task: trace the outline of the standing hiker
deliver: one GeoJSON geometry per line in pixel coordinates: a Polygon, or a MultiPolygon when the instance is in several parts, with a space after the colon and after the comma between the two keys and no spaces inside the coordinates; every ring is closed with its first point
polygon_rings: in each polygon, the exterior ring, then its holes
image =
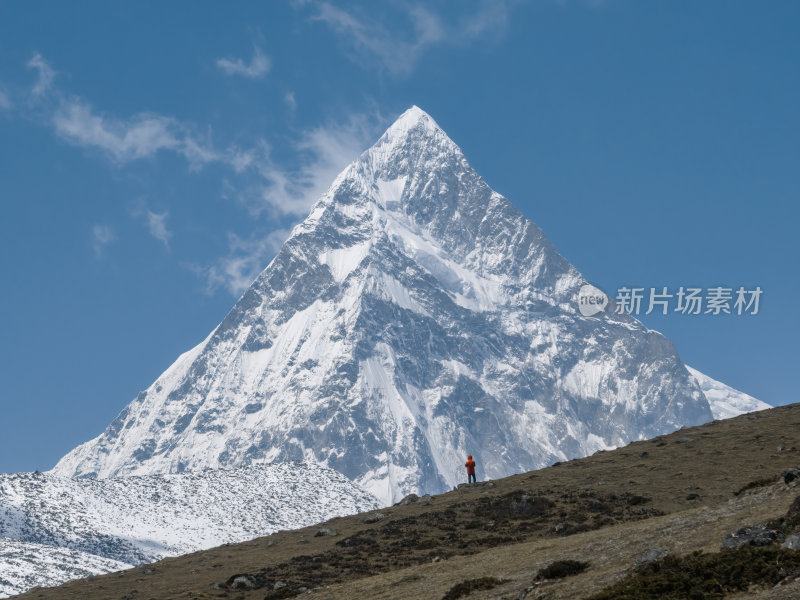
{"type": "Polygon", "coordinates": [[[476,483],[475,466],[477,465],[473,459],[472,455],[468,455],[468,459],[465,465],[467,470],[468,478],[468,483],[476,483]]]}

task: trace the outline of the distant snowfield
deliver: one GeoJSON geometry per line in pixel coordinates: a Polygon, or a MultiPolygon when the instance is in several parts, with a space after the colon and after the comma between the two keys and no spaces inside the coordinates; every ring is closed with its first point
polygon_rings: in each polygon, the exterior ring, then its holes
{"type": "Polygon", "coordinates": [[[734,417],[741,414],[773,408],[772,406],[753,397],[728,386],[686,365],[687,369],[697,382],[709,403],[714,419],[725,419],[734,417]]]}
{"type": "Polygon", "coordinates": [[[140,564],[233,542],[248,540],[280,530],[299,528],[335,517],[371,510],[378,507],[377,500],[335,471],[309,463],[286,463],[205,472],[104,479],[67,479],[44,473],[0,475],[0,597],[17,594],[36,586],[52,586],[76,578],[128,568],[140,564]]]}

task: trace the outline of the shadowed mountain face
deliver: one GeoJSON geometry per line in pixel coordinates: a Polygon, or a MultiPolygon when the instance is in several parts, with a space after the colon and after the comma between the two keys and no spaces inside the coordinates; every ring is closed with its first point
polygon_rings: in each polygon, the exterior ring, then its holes
{"type": "Polygon", "coordinates": [[[557,251],[539,228],[487,186],[450,139],[427,114],[414,106],[400,117],[375,144],[341,174],[219,326],[202,343],[179,358],[150,388],[140,394],[100,436],[74,449],[53,469],[59,475],[99,477],[158,473],[304,459],[331,466],[388,503],[410,492],[440,492],[462,479],[466,453],[476,455],[479,478],[497,478],[713,419],[707,400],[668,340],[632,318],[607,311],[585,318],[578,310],[576,292],[587,281],[557,251]]]}

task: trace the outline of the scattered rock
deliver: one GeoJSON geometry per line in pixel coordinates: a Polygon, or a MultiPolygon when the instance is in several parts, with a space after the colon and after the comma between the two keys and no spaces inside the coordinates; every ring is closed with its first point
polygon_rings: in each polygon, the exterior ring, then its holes
{"type": "Polygon", "coordinates": [[[384,513],[380,512],[376,512],[367,516],[363,521],[364,523],[369,524],[376,523],[386,518],[388,516],[384,513]]]}
{"type": "Polygon", "coordinates": [[[728,548],[735,549],[745,545],[758,546],[769,546],[777,539],[778,535],[776,531],[768,529],[763,524],[755,527],[743,527],[736,531],[728,534],[722,544],[722,548],[728,548]]]}
{"type": "Polygon", "coordinates": [[[212,589],[217,590],[225,590],[226,588],[225,586],[219,583],[215,583],[212,585],[212,589]]]}
{"type": "Polygon", "coordinates": [[[686,496],[686,500],[695,500],[699,498],[701,496],[697,493],[691,493],[686,496]]]}
{"type": "Polygon", "coordinates": [[[786,447],[785,444],[781,443],[777,446],[776,451],[780,453],[780,452],[784,451],[786,447]]]}
{"type": "Polygon", "coordinates": [[[276,591],[284,588],[288,586],[287,585],[286,583],[281,581],[277,581],[274,585],[273,587],[273,591],[276,591]]]}
{"type": "Polygon", "coordinates": [[[794,550],[800,550],[800,534],[796,534],[788,537],[781,546],[781,548],[794,550]]]}
{"type": "Polygon", "coordinates": [[[675,440],[675,443],[679,444],[683,444],[686,443],[693,441],[693,439],[688,437],[680,437],[675,440]]]}
{"type": "Polygon", "coordinates": [[[334,530],[330,528],[326,527],[322,527],[315,533],[315,537],[331,536],[335,536],[339,534],[334,530]]]}
{"type": "Polygon", "coordinates": [[[647,451],[643,451],[638,454],[639,458],[645,458],[649,456],[649,454],[647,451]]]}
{"type": "Polygon", "coordinates": [[[431,562],[433,563],[437,563],[442,561],[443,559],[439,556],[437,556],[433,558],[431,562]]]}
{"type": "MultiPolygon", "coordinates": [[[[408,505],[415,502],[419,500],[418,494],[411,493],[394,505],[408,505]]],[[[457,486],[460,488],[462,485],[457,486]]]]}
{"type": "Polygon", "coordinates": [[[562,522],[555,525],[554,530],[556,533],[560,533],[564,532],[569,528],[569,524],[564,522],[562,522]]]}
{"type": "Polygon", "coordinates": [[[228,581],[228,587],[239,590],[251,590],[258,589],[260,586],[258,581],[253,575],[245,574],[232,576],[228,581]]]}
{"type": "Polygon", "coordinates": [[[533,497],[525,494],[522,494],[518,500],[512,500],[510,504],[511,511],[515,513],[519,513],[524,512],[526,508],[534,499],[533,497]]]}
{"type": "Polygon", "coordinates": [[[267,546],[270,547],[271,547],[275,545],[275,540],[271,539],[269,541],[268,539],[267,546]]]}
{"type": "Polygon", "coordinates": [[[590,502],[588,506],[589,510],[596,511],[603,511],[606,509],[606,505],[598,499],[595,499],[590,502]]]}
{"type": "Polygon", "coordinates": [[[793,469],[784,473],[783,477],[784,483],[788,484],[800,477],[800,470],[793,469]]]}
{"type": "Polygon", "coordinates": [[[429,494],[425,494],[425,495],[418,499],[416,503],[423,505],[427,505],[431,504],[432,500],[433,500],[431,495],[429,494]]]}
{"type": "Polygon", "coordinates": [[[669,553],[668,549],[658,547],[660,548],[655,548],[649,549],[640,555],[636,560],[634,564],[634,569],[650,563],[656,562],[666,557],[669,553]]]}

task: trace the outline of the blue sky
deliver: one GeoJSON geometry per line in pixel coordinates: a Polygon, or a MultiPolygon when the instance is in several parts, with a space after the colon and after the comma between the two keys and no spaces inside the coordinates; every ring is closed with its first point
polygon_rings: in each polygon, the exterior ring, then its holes
{"type": "Polygon", "coordinates": [[[100,433],[118,412],[183,352],[203,340],[335,175],[409,106],[416,103],[436,119],[489,184],[535,221],[589,280],[613,295],[619,287],[762,287],[759,315],[648,315],[641,319],[673,340],[687,364],[774,405],[796,401],[800,292],[796,227],[800,213],[800,3],[715,2],[553,1],[331,3],[309,0],[292,2],[0,2],[0,310],[5,320],[0,343],[0,473],[50,468],[66,451],[100,433]]]}

